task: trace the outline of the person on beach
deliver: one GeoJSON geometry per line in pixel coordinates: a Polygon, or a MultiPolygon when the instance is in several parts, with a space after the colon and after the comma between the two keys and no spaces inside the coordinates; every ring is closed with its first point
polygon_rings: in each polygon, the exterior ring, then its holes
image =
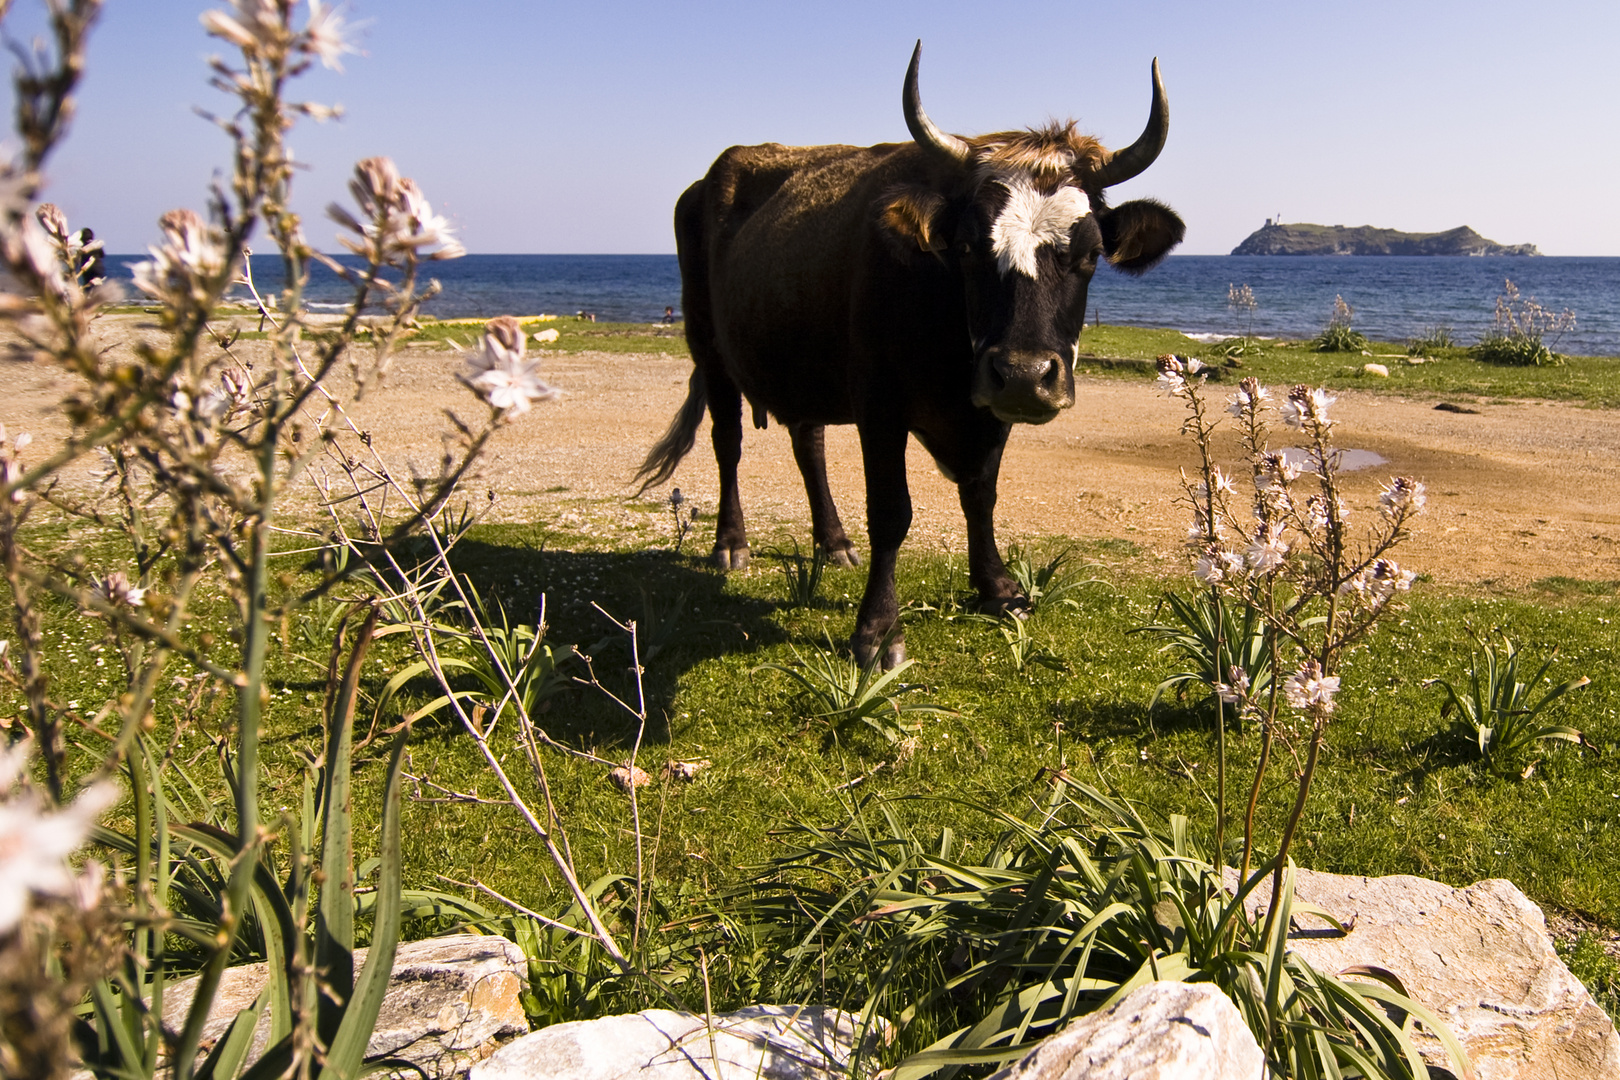
{"type": "Polygon", "coordinates": [[[675,321],[674,310],[672,306],[666,306],[662,320],[664,325],[672,325],[675,321]]]}

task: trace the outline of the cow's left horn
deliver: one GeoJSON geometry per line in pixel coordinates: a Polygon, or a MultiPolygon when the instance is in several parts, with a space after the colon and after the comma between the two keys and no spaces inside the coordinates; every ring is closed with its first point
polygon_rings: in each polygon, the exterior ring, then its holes
{"type": "Polygon", "coordinates": [[[1153,93],[1149,119],[1142,135],[1130,146],[1113,153],[1095,174],[1095,180],[1100,187],[1110,187],[1124,182],[1142,173],[1154,162],[1164,146],[1168,130],[1168,105],[1156,57],[1152,64],[1153,93]]]}
{"type": "Polygon", "coordinates": [[[921,106],[918,84],[921,44],[919,39],[910,62],[903,89],[903,108],[908,129],[917,143],[943,160],[955,166],[966,165],[971,155],[971,147],[963,140],[939,129],[928,117],[921,106]]]}

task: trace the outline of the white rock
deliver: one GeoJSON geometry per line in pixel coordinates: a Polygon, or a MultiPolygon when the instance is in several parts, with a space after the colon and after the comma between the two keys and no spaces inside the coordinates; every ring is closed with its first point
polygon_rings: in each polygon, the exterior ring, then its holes
{"type": "Polygon", "coordinates": [[[718,1080],[824,1080],[845,1073],[854,1045],[856,1017],[840,1010],[792,1006],[757,1005],[731,1013],[714,1015],[712,1029],[699,1014],[660,1010],[552,1025],[509,1044],[473,1068],[469,1080],[718,1080]]]}
{"type": "MultiPolygon", "coordinates": [[[[366,1055],[389,1054],[413,1062],[436,1080],[464,1073],[471,1063],[493,1051],[496,1039],[529,1030],[520,996],[527,981],[527,961],[518,945],[501,937],[463,934],[400,944],[390,981],[366,1055]]],[[[267,966],[261,963],[226,969],[203,1032],[205,1049],[222,1036],[239,1011],[251,1006],[268,980],[267,966]]],[[[196,979],[187,979],[168,989],[164,999],[164,1024],[175,1033],[181,1028],[195,992],[196,979]]],[[[255,1060],[267,1046],[270,1018],[267,1009],[256,1033],[249,1060],[255,1060]]],[[[357,975],[369,950],[359,948],[354,956],[357,975]]]]}
{"type": "Polygon", "coordinates": [[[1385,378],[1389,377],[1389,369],[1385,365],[1377,363],[1368,363],[1363,366],[1364,373],[1377,377],[1385,378]]]}
{"type": "Polygon", "coordinates": [[[1077,1019],[1014,1064],[993,1075],[992,1080],[1263,1080],[1265,1058],[1238,1010],[1220,989],[1208,984],[1157,982],[1139,987],[1112,1008],[1077,1019]]]}
{"type": "MultiPolygon", "coordinates": [[[[1411,875],[1371,878],[1299,871],[1295,895],[1355,924],[1347,935],[1331,931],[1311,916],[1297,916],[1289,946],[1314,967],[1333,974],[1357,964],[1383,967],[1399,978],[1410,996],[1442,1017],[1470,1055],[1479,1080],[1595,1080],[1620,1076],[1620,1039],[1611,1021],[1555,953],[1541,910],[1508,880],[1493,879],[1458,888],[1411,875]]],[[[1424,1035],[1418,1044],[1430,1066],[1448,1066],[1439,1042],[1424,1035]]],[[[1269,901],[1269,880],[1255,891],[1252,903],[1257,911],[1269,901]]]]}

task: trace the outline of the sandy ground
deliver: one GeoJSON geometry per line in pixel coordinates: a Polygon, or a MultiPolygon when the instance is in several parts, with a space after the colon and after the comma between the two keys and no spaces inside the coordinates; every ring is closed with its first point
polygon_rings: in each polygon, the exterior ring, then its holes
{"type": "MultiPolygon", "coordinates": [[[[1431,505],[1400,561],[1445,583],[1511,590],[1551,575],[1620,582],[1620,418],[1608,411],[1541,402],[1449,399],[1478,413],[1437,412],[1436,401],[1346,391],[1333,409],[1343,447],[1376,452],[1388,463],[1350,475],[1353,504],[1369,508],[1381,483],[1399,472],[1426,482],[1431,505]]],[[[546,520],[616,541],[669,542],[670,516],[656,504],[667,488],[635,501],[627,482],[684,397],[689,361],[669,356],[586,353],[548,357],[546,376],[569,393],[561,402],[541,405],[502,432],[476,483],[498,494],[494,520],[546,520]]],[[[1048,425],[1015,429],[1004,460],[997,528],[1002,541],[1057,535],[1134,540],[1151,558],[1178,559],[1189,516],[1178,499],[1180,469],[1193,465],[1192,445],[1178,434],[1183,410],[1147,383],[1080,378],[1076,405],[1048,425]]],[[[396,358],[386,386],[347,408],[396,464],[433,472],[444,445],[446,407],[473,419],[480,409],[453,378],[459,364],[451,352],[408,347],[396,358]]],[[[755,547],[793,535],[808,538],[808,512],[784,429],[746,432],[742,471],[744,502],[755,547]]],[[[65,432],[56,410],[70,380],[43,363],[0,359],[0,423],[49,442],[65,432]]],[[[908,544],[962,549],[965,542],[955,492],[915,442],[909,457],[915,520],[908,544]]],[[[856,432],[844,427],[827,432],[829,472],[847,527],[864,551],[864,496],[856,432]]],[[[713,510],[717,483],[706,427],[674,481],[701,512],[713,510]]],[[[117,335],[142,332],[128,324],[117,335]]]]}

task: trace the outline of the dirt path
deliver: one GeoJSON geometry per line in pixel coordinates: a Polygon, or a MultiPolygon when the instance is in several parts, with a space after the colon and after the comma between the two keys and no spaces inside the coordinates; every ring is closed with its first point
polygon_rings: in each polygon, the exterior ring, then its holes
{"type": "MultiPolygon", "coordinates": [[[[1477,415],[1435,411],[1435,402],[1345,391],[1333,409],[1343,446],[1378,453],[1388,463],[1351,475],[1350,493],[1362,508],[1370,505],[1380,484],[1395,473],[1411,474],[1429,485],[1430,509],[1401,562],[1447,583],[1512,589],[1551,575],[1620,582],[1620,416],[1558,403],[1463,401],[1477,415]]],[[[503,432],[477,483],[499,494],[496,520],[548,519],[610,539],[668,542],[670,516],[656,504],[667,488],[633,502],[625,485],[684,397],[689,360],[664,356],[582,353],[548,358],[547,377],[570,392],[561,403],[540,406],[503,432]]],[[[1189,516],[1178,503],[1178,469],[1193,465],[1191,445],[1178,435],[1182,407],[1144,383],[1081,379],[1075,406],[1049,425],[1015,430],[1003,467],[997,526],[1003,541],[1056,534],[1131,539],[1156,558],[1177,559],[1189,516]]],[[[349,410],[396,462],[433,471],[442,450],[446,406],[474,417],[478,409],[454,378],[458,363],[453,353],[408,348],[397,358],[385,389],[349,410]]],[[[792,534],[808,538],[808,512],[783,428],[747,431],[741,472],[745,504],[755,545],[792,534]]],[[[0,360],[0,422],[48,441],[64,432],[55,410],[70,382],[42,364],[0,360]]],[[[915,519],[908,545],[942,545],[960,551],[965,543],[955,491],[914,443],[909,458],[915,519]]],[[[827,432],[830,481],[851,534],[864,550],[864,498],[857,441],[852,427],[827,432]]],[[[706,427],[674,481],[701,511],[713,509],[717,483],[706,427]]]]}

